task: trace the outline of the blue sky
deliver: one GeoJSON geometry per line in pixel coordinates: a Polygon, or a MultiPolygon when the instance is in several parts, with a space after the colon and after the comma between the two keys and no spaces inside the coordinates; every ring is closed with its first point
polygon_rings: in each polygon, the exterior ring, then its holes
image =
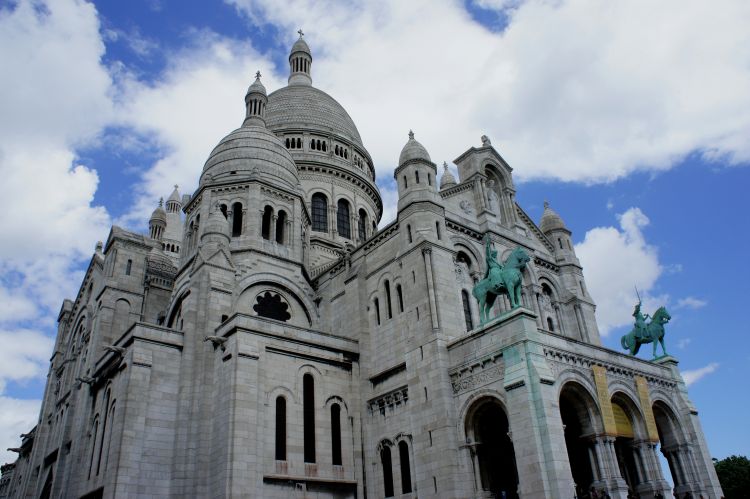
{"type": "MultiPolygon", "coordinates": [[[[375,162],[386,211],[382,224],[394,216],[395,200],[392,172],[410,127],[438,164],[456,157],[486,134],[514,169],[518,202],[537,222],[547,199],[572,231],[606,344],[619,350],[619,337],[627,329],[638,285],[649,313],[663,303],[672,313],[666,346],[680,360],[714,457],[750,453],[749,404],[744,382],[750,375],[750,332],[745,308],[748,297],[746,191],[750,183],[750,31],[750,8],[746,2],[625,2],[513,0],[427,1],[361,3],[269,0],[84,2],[79,0],[0,2],[0,55],[4,68],[0,86],[0,202],[4,215],[0,229],[0,448],[15,447],[18,435],[36,422],[61,300],[74,295],[97,240],[104,240],[112,223],[143,231],[159,196],[167,196],[176,182],[184,191],[193,189],[207,155],[218,140],[242,122],[244,91],[259,68],[269,92],[286,84],[286,56],[301,26],[313,51],[313,84],[337,98],[350,112],[375,162]]],[[[13,457],[0,451],[0,462],[13,457]]]]}

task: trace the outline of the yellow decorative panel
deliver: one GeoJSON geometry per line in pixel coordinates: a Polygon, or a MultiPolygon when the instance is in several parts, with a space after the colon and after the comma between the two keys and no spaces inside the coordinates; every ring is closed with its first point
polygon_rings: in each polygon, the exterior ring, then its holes
{"type": "Polygon", "coordinates": [[[605,433],[609,435],[617,435],[617,429],[616,425],[609,393],[606,375],[606,368],[602,366],[592,366],[597,393],[598,400],[601,411],[605,433]]]}
{"type": "Polygon", "coordinates": [[[618,437],[634,438],[634,433],[631,421],[626,414],[623,408],[615,402],[612,407],[618,437]]]}
{"type": "Polygon", "coordinates": [[[641,406],[645,419],[646,427],[649,439],[654,442],[659,442],[659,437],[651,404],[649,394],[647,382],[645,378],[641,376],[635,376],[636,386],[641,406]]]}

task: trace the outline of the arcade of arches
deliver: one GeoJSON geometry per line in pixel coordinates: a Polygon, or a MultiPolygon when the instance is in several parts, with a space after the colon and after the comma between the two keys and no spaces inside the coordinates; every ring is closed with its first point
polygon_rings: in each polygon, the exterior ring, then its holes
{"type": "MultiPolygon", "coordinates": [[[[659,447],[667,461],[674,486],[673,492],[682,497],[701,497],[702,489],[698,475],[695,460],[675,413],[662,401],[653,402],[652,408],[658,435],[658,440],[649,435],[643,411],[633,399],[619,391],[612,395],[603,411],[611,411],[610,423],[605,425],[600,404],[583,386],[575,382],[567,382],[560,392],[559,407],[565,438],[565,443],[577,498],[590,498],[594,488],[600,498],[605,490],[611,497],[670,497],[669,486],[664,478],[657,453],[659,447]]],[[[499,399],[486,395],[472,404],[464,420],[466,448],[469,454],[475,490],[483,497],[496,497],[517,498],[520,485],[512,432],[506,411],[499,399]]]]}

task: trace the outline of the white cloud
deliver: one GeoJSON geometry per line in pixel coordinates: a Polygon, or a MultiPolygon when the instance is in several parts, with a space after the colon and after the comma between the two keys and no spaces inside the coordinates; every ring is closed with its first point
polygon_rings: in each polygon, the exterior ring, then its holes
{"type": "MultiPolygon", "coordinates": [[[[470,18],[461,2],[426,0],[355,3],[303,0],[281,3],[270,0],[230,0],[259,26],[269,22],[286,35],[285,44],[289,47],[300,24],[309,28],[307,39],[313,51],[313,79],[316,85],[337,98],[352,115],[382,175],[390,175],[409,128],[413,128],[436,162],[455,157],[486,133],[514,167],[519,178],[542,177],[587,181],[608,181],[642,169],[665,170],[693,151],[735,162],[750,161],[750,146],[745,139],[750,130],[750,68],[744,63],[750,55],[746,26],[750,23],[750,5],[742,0],[723,2],[721,10],[708,3],[695,2],[688,5],[678,1],[605,3],[588,0],[552,2],[540,0],[527,1],[512,10],[504,33],[492,33],[470,18]]],[[[514,2],[496,0],[479,2],[485,6],[506,7],[514,2]]]]}
{"type": "Polygon", "coordinates": [[[645,214],[638,208],[630,208],[618,217],[620,227],[598,227],[587,231],[583,241],[574,247],[583,266],[589,290],[597,305],[596,315],[603,336],[608,334],[613,328],[631,323],[633,306],[637,301],[635,287],[637,287],[644,301],[643,310],[656,309],[656,304],[666,302],[666,296],[652,297],[650,293],[663,269],[659,262],[657,249],[646,242],[641,230],[650,223],[645,214]]]}
{"type": "Polygon", "coordinates": [[[47,372],[54,342],[51,338],[36,331],[20,329],[22,330],[0,330],[0,343],[3,347],[0,351],[0,394],[3,393],[8,380],[20,381],[43,377],[47,372]]]}
{"type": "Polygon", "coordinates": [[[12,462],[16,460],[17,454],[11,452],[6,450],[8,448],[16,448],[20,446],[21,440],[20,435],[27,432],[32,429],[37,422],[41,404],[41,400],[23,400],[0,396],[0,463],[12,462]]]}
{"type": "Polygon", "coordinates": [[[675,309],[680,309],[684,308],[693,309],[697,309],[705,307],[708,303],[707,301],[697,298],[690,296],[683,298],[678,300],[675,309]]]}
{"type": "Polygon", "coordinates": [[[698,381],[707,375],[712,373],[717,370],[720,364],[716,362],[712,362],[705,366],[697,369],[691,370],[682,371],[681,375],[687,386],[690,386],[698,381]]]}

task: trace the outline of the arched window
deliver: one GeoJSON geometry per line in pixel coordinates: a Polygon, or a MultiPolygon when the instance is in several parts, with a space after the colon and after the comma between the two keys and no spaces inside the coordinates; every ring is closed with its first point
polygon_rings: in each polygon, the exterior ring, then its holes
{"type": "Polygon", "coordinates": [[[351,239],[350,217],[350,213],[349,204],[345,199],[339,199],[337,206],[337,230],[339,235],[346,238],[351,239]]]}
{"type": "Polygon", "coordinates": [[[290,142],[289,138],[286,138],[285,141],[285,145],[288,150],[290,147],[290,142]]]}
{"type": "Polygon", "coordinates": [[[367,214],[364,209],[360,209],[359,211],[358,232],[358,236],[360,241],[364,241],[366,238],[367,214]]]}
{"type": "Polygon", "coordinates": [[[404,494],[412,492],[412,488],[410,470],[409,453],[408,444],[403,440],[398,443],[402,488],[402,493],[404,494]]]}
{"type": "Polygon", "coordinates": [[[374,301],[374,305],[376,316],[377,325],[380,325],[381,322],[380,317],[379,302],[378,298],[375,298],[374,301]]]}
{"type": "Polygon", "coordinates": [[[132,266],[132,259],[128,259],[126,264],[125,275],[129,275],[131,274],[132,266]]]}
{"type": "Polygon", "coordinates": [[[312,195],[312,230],[316,231],[325,232],[327,231],[327,199],[325,195],[320,193],[317,193],[312,195]]]}
{"type": "Polygon", "coordinates": [[[266,205],[262,217],[262,224],[261,228],[262,234],[262,238],[268,240],[270,239],[271,224],[272,220],[273,212],[273,207],[266,205]]]}
{"type": "Polygon", "coordinates": [[[437,239],[440,240],[441,238],[440,222],[438,221],[435,222],[437,239]]]}
{"type": "Polygon", "coordinates": [[[467,254],[463,251],[459,251],[457,254],[456,260],[457,262],[465,264],[470,271],[472,267],[471,261],[467,254]]]}
{"type": "Polygon", "coordinates": [[[387,279],[384,284],[386,296],[386,306],[387,318],[390,319],[392,318],[391,294],[389,281],[387,279]]]}
{"type": "Polygon", "coordinates": [[[408,242],[411,243],[413,242],[412,235],[411,226],[407,224],[407,230],[408,242]]]}
{"type": "Polygon", "coordinates": [[[408,187],[408,181],[406,175],[404,175],[403,178],[404,184],[404,188],[407,189],[408,187]]]}
{"type": "Polygon", "coordinates": [[[563,246],[563,244],[561,238],[558,238],[558,242],[559,246],[560,249],[564,249],[563,246]]]}
{"type": "Polygon", "coordinates": [[[327,150],[327,144],[324,140],[322,143],[322,148],[323,152],[326,152],[327,150]]]}
{"type": "Polygon", "coordinates": [[[428,180],[428,185],[432,186],[431,174],[429,173],[427,174],[428,180]]]}
{"type": "Polygon", "coordinates": [[[94,418],[93,427],[91,435],[91,454],[88,473],[88,479],[92,478],[91,477],[91,472],[93,468],[93,464],[96,453],[96,449],[98,440],[99,422],[99,415],[97,414],[94,418]]]}
{"type": "Polygon", "coordinates": [[[415,181],[418,185],[419,183],[419,171],[417,170],[415,170],[415,181]]]}
{"type": "Polygon", "coordinates": [[[276,410],[275,433],[275,460],[286,461],[286,399],[282,396],[278,396],[276,399],[276,410]]]}
{"type": "Polygon", "coordinates": [[[400,284],[399,283],[396,287],[398,304],[399,306],[399,313],[402,313],[404,309],[403,303],[403,299],[402,288],[400,284]]]}
{"type": "Polygon", "coordinates": [[[297,138],[297,148],[300,149],[302,148],[302,143],[301,138],[297,138]]]}
{"type": "Polygon", "coordinates": [[[232,237],[236,237],[241,235],[242,231],[242,219],[243,215],[242,211],[242,204],[238,202],[235,202],[232,207],[233,218],[232,225],[232,237]]]}
{"type": "Polygon", "coordinates": [[[220,207],[220,209],[226,220],[227,217],[228,219],[228,209],[226,204],[221,204],[220,207]]]}
{"type": "Polygon", "coordinates": [[[384,446],[381,451],[380,456],[383,469],[384,493],[385,497],[392,497],[394,494],[393,480],[392,467],[391,452],[389,447],[384,446]]]}
{"type": "Polygon", "coordinates": [[[471,331],[473,328],[473,323],[470,304],[470,301],[468,293],[466,290],[462,290],[461,295],[462,293],[462,302],[465,321],[467,331],[471,331]]]}
{"type": "Polygon", "coordinates": [[[286,222],[287,216],[284,210],[280,210],[277,217],[276,226],[276,242],[280,244],[284,244],[284,233],[286,222]]]}
{"type": "Polygon", "coordinates": [[[316,463],[315,440],[315,413],[314,390],[314,380],[312,374],[305,374],[303,377],[303,420],[304,442],[304,463],[316,463]]]}
{"type": "Polygon", "coordinates": [[[332,465],[342,465],[341,436],[340,413],[341,410],[339,404],[333,404],[331,407],[331,424],[332,446],[332,465]]]}
{"type": "Polygon", "coordinates": [[[315,148],[315,139],[311,139],[310,145],[310,149],[314,150],[315,148]]]}
{"type": "Polygon", "coordinates": [[[554,325],[553,321],[551,317],[547,317],[547,322],[548,330],[552,332],[554,332],[554,325]]]}

